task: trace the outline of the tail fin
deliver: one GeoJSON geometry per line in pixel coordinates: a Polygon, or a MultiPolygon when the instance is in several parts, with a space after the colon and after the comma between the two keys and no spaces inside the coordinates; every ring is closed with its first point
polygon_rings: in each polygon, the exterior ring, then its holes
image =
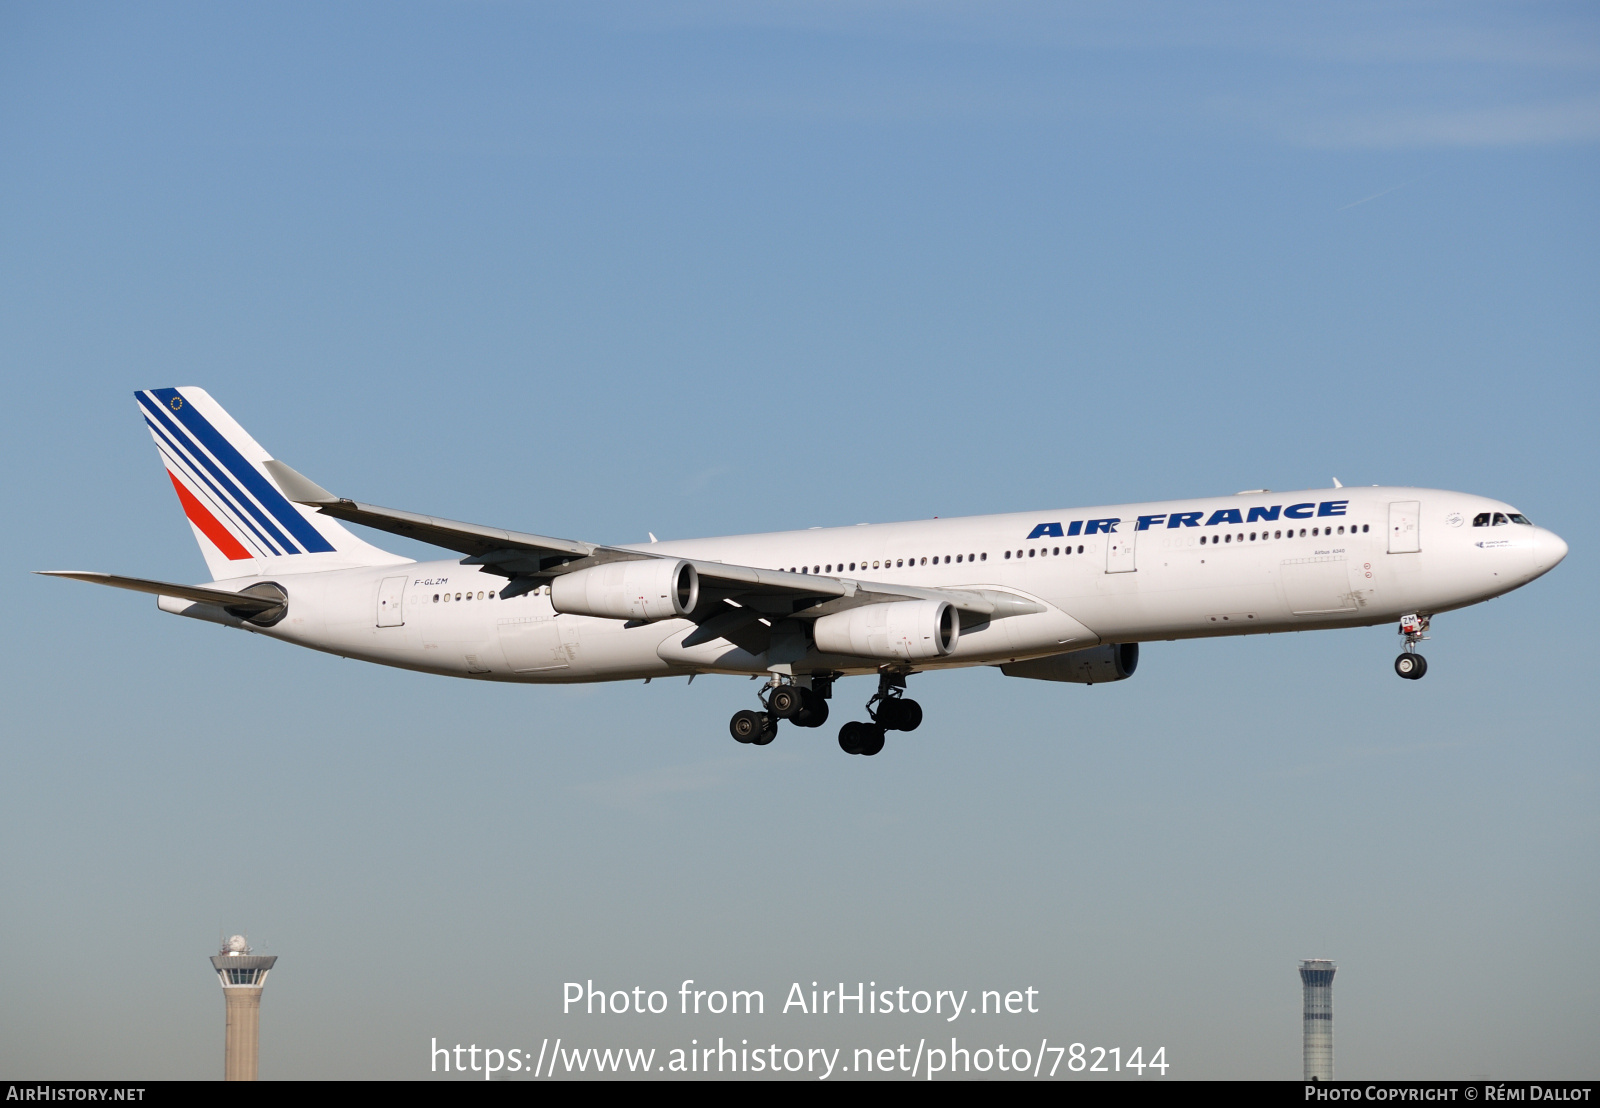
{"type": "Polygon", "coordinates": [[[271,458],[202,388],[186,387],[145,390],[134,394],[214,580],[357,566],[396,564],[410,561],[363,542],[334,520],[289,500],[262,464],[271,458]]]}

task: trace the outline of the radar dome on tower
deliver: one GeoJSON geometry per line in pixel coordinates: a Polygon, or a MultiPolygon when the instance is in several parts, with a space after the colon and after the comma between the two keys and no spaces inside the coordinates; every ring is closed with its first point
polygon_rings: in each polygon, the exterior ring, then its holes
{"type": "Polygon", "coordinates": [[[234,935],[228,939],[225,949],[229,954],[239,955],[247,953],[249,949],[248,943],[246,939],[243,935],[234,935]]]}

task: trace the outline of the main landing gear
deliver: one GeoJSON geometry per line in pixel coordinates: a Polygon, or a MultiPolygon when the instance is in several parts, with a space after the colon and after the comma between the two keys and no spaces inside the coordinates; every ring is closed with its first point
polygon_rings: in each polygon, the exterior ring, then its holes
{"type": "Polygon", "coordinates": [[[1394,660],[1395,671],[1400,677],[1411,680],[1421,679],[1427,672],[1427,662],[1424,656],[1416,652],[1416,644],[1428,637],[1425,633],[1430,626],[1430,618],[1425,615],[1407,614],[1400,619],[1399,633],[1405,637],[1403,652],[1394,660]]]}
{"type": "Polygon", "coordinates": [[[905,674],[882,672],[878,691],[866,704],[871,723],[853,722],[844,724],[839,733],[839,745],[847,754],[876,755],[884,748],[886,730],[913,731],[919,726],[924,715],[918,702],[904,697],[905,674]]]}
{"type": "Polygon", "coordinates": [[[831,691],[831,679],[813,677],[811,687],[779,683],[767,686],[762,694],[762,711],[744,710],[735,713],[730,721],[730,733],[735,740],[741,743],[764,746],[771,743],[776,736],[779,720],[788,720],[797,726],[812,728],[823,726],[829,715],[827,698],[831,691]]]}

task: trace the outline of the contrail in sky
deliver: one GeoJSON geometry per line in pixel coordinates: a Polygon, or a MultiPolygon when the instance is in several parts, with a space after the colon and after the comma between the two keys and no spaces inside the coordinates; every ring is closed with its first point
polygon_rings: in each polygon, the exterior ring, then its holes
{"type": "Polygon", "coordinates": [[[1403,188],[1415,181],[1407,181],[1340,207],[1335,211],[1342,211],[1366,203],[1403,188]]]}

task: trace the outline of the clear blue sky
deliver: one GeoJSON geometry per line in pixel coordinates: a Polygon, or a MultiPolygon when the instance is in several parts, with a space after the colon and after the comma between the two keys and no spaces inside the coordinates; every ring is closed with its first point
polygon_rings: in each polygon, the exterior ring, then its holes
{"type": "MultiPolygon", "coordinates": [[[[225,928],[282,956],[264,997],[262,1077],[417,1077],[430,1039],[537,1047],[539,1038],[671,1046],[717,1034],[850,1047],[946,1033],[930,1023],[586,1022],[557,1013],[563,980],[669,988],[685,977],[782,994],[795,979],[1040,990],[1043,1014],[986,1036],[1167,1048],[1174,1076],[1299,1077],[1299,957],[1335,957],[1338,1073],[1352,1077],[1594,1077],[1600,1009],[1595,428],[1600,299],[1600,18],[1589,4],[707,4],[6,4],[0,15],[0,319],[7,605],[0,808],[0,1070],[10,1076],[215,1077],[223,1008],[205,960],[225,928]],[[148,600],[26,574],[74,567],[197,580],[205,571],[130,398],[136,387],[204,385],[273,452],[325,485],[366,500],[543,533],[625,541],[1283,488],[1372,483],[1458,488],[1505,498],[1572,544],[1566,564],[1522,592],[1435,621],[1425,682],[1396,680],[1392,628],[1149,646],[1131,682],[1058,688],[979,670],[915,680],[929,722],[873,760],[842,756],[827,733],[787,731],[768,749],[737,748],[725,724],[754,686],[731,678],[563,689],[491,687],[364,666],[161,615],[148,600]]],[[[870,694],[859,680],[839,686],[836,713],[870,694]]]]}

